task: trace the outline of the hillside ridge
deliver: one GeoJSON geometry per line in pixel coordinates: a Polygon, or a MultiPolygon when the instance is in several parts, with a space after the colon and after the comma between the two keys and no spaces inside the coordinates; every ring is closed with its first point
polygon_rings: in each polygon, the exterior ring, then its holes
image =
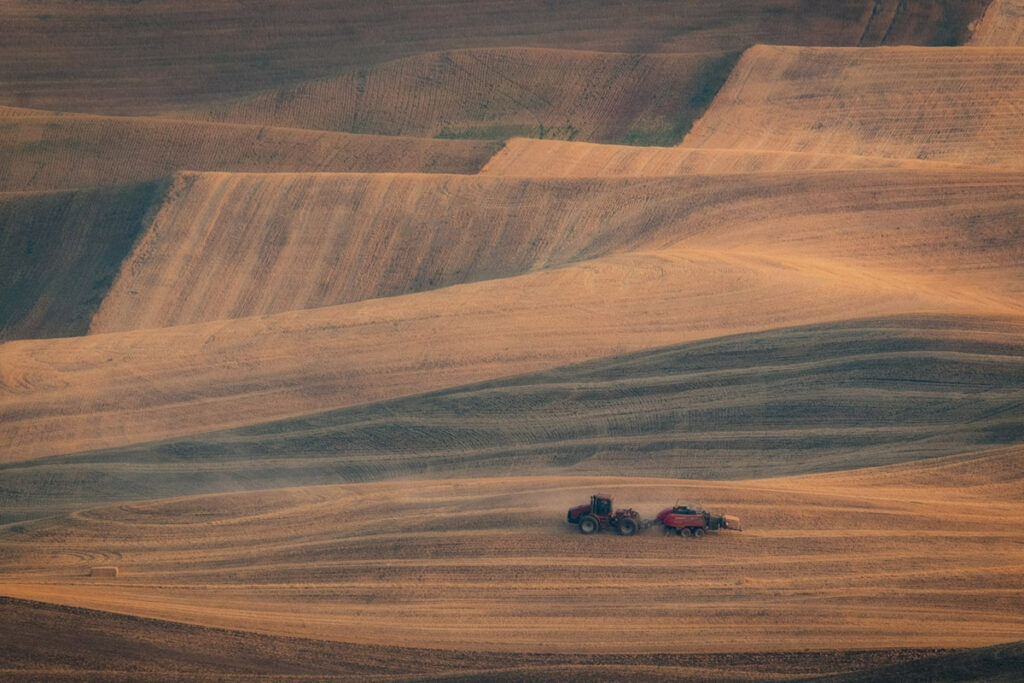
{"type": "MultiPolygon", "coordinates": [[[[6,491],[0,498],[6,517],[0,523],[115,501],[259,488],[428,477],[471,477],[549,474],[572,475],[616,474],[627,468],[638,475],[700,479],[771,477],[903,461],[878,475],[936,486],[958,487],[1002,500],[1021,479],[1002,448],[1024,440],[1014,423],[1021,415],[1019,380],[1024,369],[1019,320],[959,316],[862,320],[725,337],[655,349],[340,410],[109,450],[0,465],[6,491]],[[981,462],[984,449],[994,449],[984,469],[972,472],[964,461],[981,462]],[[50,494],[34,490],[40,479],[50,482],[50,494]],[[998,475],[1002,489],[986,479],[998,475]]],[[[852,471],[843,482],[856,487],[862,475],[852,471]]]]}
{"type": "Polygon", "coordinates": [[[144,3],[80,3],[73,0],[51,0],[43,10],[33,0],[8,0],[4,43],[0,49],[0,104],[117,114],[188,110],[250,94],[430,51],[482,47],[525,46],[627,52],[702,52],[742,50],[755,43],[830,44],[928,43],[958,39],[987,5],[987,0],[973,0],[953,6],[941,0],[925,0],[908,5],[897,0],[837,0],[825,6],[800,0],[740,0],[724,5],[716,0],[675,3],[647,0],[628,5],[602,4],[596,6],[538,0],[478,0],[470,5],[458,0],[398,0],[392,3],[320,2],[313,0],[266,0],[256,8],[230,0],[182,3],[175,0],[148,0],[144,3]]]}
{"type": "Polygon", "coordinates": [[[5,398],[0,408],[0,442],[11,445],[2,458],[7,461],[150,440],[367,403],[647,348],[772,327],[904,313],[976,313],[986,308],[1004,315],[1007,307],[949,287],[923,287],[915,279],[816,264],[697,255],[621,254],[562,268],[387,298],[271,315],[54,340],[14,341],[0,346],[5,398]]]}
{"type": "Polygon", "coordinates": [[[1024,163],[1024,119],[1019,115],[1024,103],[1024,51],[1020,48],[962,47],[958,48],[886,47],[865,49],[801,47],[758,45],[747,50],[703,117],[696,122],[681,144],[686,147],[730,148],[853,154],[897,158],[915,158],[1019,169],[1024,163]]]}
{"type": "Polygon", "coordinates": [[[0,190],[66,189],[110,185],[161,179],[183,170],[237,172],[415,172],[476,173],[499,147],[501,143],[466,140],[431,140],[395,136],[391,137],[301,130],[267,126],[136,117],[120,117],[25,110],[15,114],[0,108],[0,151],[9,161],[0,167],[0,190]]]}
{"type": "Polygon", "coordinates": [[[1020,207],[1024,175],[942,168],[911,171],[903,169],[661,178],[626,177],[525,179],[487,175],[178,173],[171,194],[125,263],[89,328],[94,333],[172,326],[344,304],[544,271],[629,252],[659,253],[675,247],[715,258],[798,260],[815,268],[852,260],[857,268],[885,270],[890,278],[903,268],[917,276],[962,278],[964,282],[943,282],[942,287],[987,289],[993,301],[1011,302],[1024,287],[1020,227],[1011,217],[1020,207]]]}

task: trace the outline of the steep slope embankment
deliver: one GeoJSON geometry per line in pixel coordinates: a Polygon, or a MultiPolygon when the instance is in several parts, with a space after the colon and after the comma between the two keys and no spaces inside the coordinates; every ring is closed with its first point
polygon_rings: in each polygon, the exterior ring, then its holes
{"type": "Polygon", "coordinates": [[[180,170],[254,172],[413,172],[476,173],[501,145],[494,143],[357,135],[246,125],[227,125],[148,118],[71,115],[8,108],[0,111],[0,159],[0,191],[45,190],[122,184],[168,177],[180,170]]]}
{"type": "Polygon", "coordinates": [[[1024,168],[1024,48],[878,48],[870,50],[757,46],[746,52],[714,101],[681,144],[686,147],[723,148],[843,154],[931,160],[1012,168],[1024,168]]]}
{"type": "Polygon", "coordinates": [[[153,182],[119,187],[48,193],[0,193],[0,290],[3,300],[0,310],[0,341],[21,338],[67,336],[85,334],[94,315],[138,237],[145,229],[150,212],[155,210],[164,196],[166,183],[153,182]]]}
{"type": "Polygon", "coordinates": [[[1024,208],[1020,175],[955,171],[909,173],[898,169],[862,172],[633,179],[628,178],[531,180],[518,178],[408,175],[184,174],[178,178],[167,201],[125,265],[91,325],[94,333],[169,326],[334,305],[534,272],[626,252],[689,247],[720,254],[719,243],[758,259],[758,250],[769,249],[775,258],[786,260],[787,249],[802,259],[818,259],[821,267],[856,256],[855,265],[917,276],[960,278],[941,286],[974,287],[978,297],[1014,296],[1024,288],[1019,214],[1024,208]]]}
{"type": "Polygon", "coordinates": [[[672,145],[678,142],[710,102],[737,60],[739,53],[661,55],[608,53],[517,48],[467,50],[425,54],[350,72],[337,78],[309,82],[240,100],[198,115],[201,119],[376,134],[452,138],[502,139],[514,136],[672,145]]]}
{"type": "Polygon", "coordinates": [[[717,0],[698,0],[682,3],[645,0],[632,4],[551,2],[547,0],[480,0],[470,3],[459,0],[401,0],[385,3],[268,0],[255,7],[232,0],[191,1],[151,0],[143,3],[52,1],[42,7],[32,0],[5,0],[3,41],[0,46],[0,104],[114,114],[147,114],[170,109],[181,110],[315,78],[332,77],[352,67],[359,68],[424,52],[480,47],[520,46],[627,52],[704,52],[741,50],[756,43],[846,45],[893,43],[930,44],[950,33],[956,37],[985,8],[986,0],[952,3],[941,0],[922,0],[911,5],[897,0],[837,0],[825,4],[794,0],[738,0],[725,4],[717,0]]]}
{"type": "MultiPolygon", "coordinates": [[[[227,491],[401,478],[514,476],[542,474],[610,475],[628,471],[639,476],[726,479],[764,477],[937,457],[935,468],[918,463],[907,466],[906,482],[951,487],[1000,501],[1008,494],[987,480],[1006,458],[973,456],[967,464],[941,457],[1024,441],[1019,425],[1024,419],[1024,344],[1019,340],[1022,327],[1007,320],[943,317],[872,320],[762,332],[646,351],[533,374],[288,420],[105,451],[0,465],[5,490],[0,496],[0,524],[119,501],[227,491]]],[[[1020,477],[1005,469],[1000,486],[1012,486],[1020,477]]]]}

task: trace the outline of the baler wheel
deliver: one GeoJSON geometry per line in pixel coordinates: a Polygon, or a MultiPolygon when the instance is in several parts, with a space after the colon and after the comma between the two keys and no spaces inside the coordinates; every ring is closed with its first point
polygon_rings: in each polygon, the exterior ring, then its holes
{"type": "Polygon", "coordinates": [[[689,537],[691,534],[690,528],[685,527],[681,528],[680,528],[678,532],[681,537],[689,537]]]}
{"type": "Polygon", "coordinates": [[[595,533],[600,527],[598,520],[592,516],[588,515],[580,519],[579,526],[580,533],[587,535],[595,533]]]}
{"type": "Polygon", "coordinates": [[[703,528],[693,528],[692,533],[693,537],[697,538],[701,538],[705,536],[705,532],[703,528]]]}

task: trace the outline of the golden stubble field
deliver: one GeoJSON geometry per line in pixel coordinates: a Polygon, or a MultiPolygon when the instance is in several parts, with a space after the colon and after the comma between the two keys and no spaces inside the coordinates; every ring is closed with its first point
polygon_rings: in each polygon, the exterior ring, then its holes
{"type": "Polygon", "coordinates": [[[491,281],[406,296],[262,317],[62,339],[9,342],[0,350],[5,396],[0,436],[17,446],[4,455],[7,462],[157,439],[379,401],[644,349],[779,326],[820,322],[850,315],[861,317],[928,312],[973,314],[991,304],[994,315],[1020,317],[997,300],[993,305],[969,291],[940,291],[900,278],[894,281],[813,262],[776,263],[773,259],[725,258],[685,254],[614,256],[573,269],[552,270],[507,281],[491,281]],[[579,292],[569,307],[552,294],[567,291],[579,292]],[[508,302],[495,310],[496,296],[508,302]]]}
{"type": "Polygon", "coordinates": [[[1021,497],[1024,465],[1020,448],[1009,448],[980,455],[836,474],[738,482],[558,477],[401,482],[315,487],[141,502],[87,510],[56,519],[35,521],[1,537],[4,595],[263,633],[362,643],[465,650],[573,653],[718,652],[976,646],[1016,639],[1024,628],[1021,592],[1024,570],[1021,497]],[[648,517],[680,500],[742,516],[744,532],[715,532],[702,539],[685,539],[653,529],[631,538],[605,532],[587,538],[564,522],[565,511],[599,490],[648,517]],[[92,566],[114,564],[121,569],[118,579],[89,577],[92,566]]]}
{"type": "Polygon", "coordinates": [[[737,55],[730,52],[703,52],[687,54],[628,54],[571,50],[492,48],[429,53],[352,71],[338,78],[317,80],[243,99],[190,115],[201,120],[270,124],[298,128],[446,138],[504,138],[516,134],[562,139],[600,141],[634,140],[634,144],[672,144],[681,138],[680,125],[702,113],[699,104],[690,102],[692,92],[724,80],[737,55]]]}
{"type": "Polygon", "coordinates": [[[188,174],[178,177],[109,289],[84,337],[15,341],[0,348],[3,388],[1,436],[13,445],[2,458],[6,462],[158,439],[384,400],[608,356],[741,332],[873,316],[931,313],[1020,317],[1019,176],[1012,173],[883,169],[858,171],[639,179],[624,178],[527,180],[514,178],[375,174],[188,174]]]}
{"type": "Polygon", "coordinates": [[[873,668],[894,680],[906,675],[879,667],[935,655],[925,672],[1014,672],[1024,631],[1024,435],[1019,426],[1024,142],[1021,2],[776,1],[598,4],[496,0],[369,3],[96,3],[8,1],[0,57],[0,567],[0,677],[82,679],[237,676],[531,680],[779,680],[873,668]],[[601,491],[648,517],[678,501],[740,516],[746,529],[687,540],[652,529],[635,537],[583,536],[565,522],[565,511],[601,491]]]}
{"type": "Polygon", "coordinates": [[[1024,102],[1024,52],[1016,47],[917,48],[903,47],[863,49],[790,47],[761,45],[746,51],[704,116],[697,122],[680,144],[685,147],[727,148],[859,155],[931,160],[1019,169],[1024,162],[1021,107],[1024,102]]]}
{"type": "Polygon", "coordinates": [[[501,145],[497,142],[474,140],[450,140],[338,133],[262,125],[225,124],[142,117],[70,114],[0,106],[0,151],[6,158],[0,169],[0,191],[43,191],[123,184],[165,178],[181,170],[251,172],[403,172],[476,173],[501,145]]]}
{"type": "Polygon", "coordinates": [[[536,0],[479,0],[471,4],[446,0],[399,0],[393,3],[319,2],[312,0],[274,0],[254,9],[232,0],[215,0],[201,4],[159,0],[142,3],[53,1],[43,8],[31,0],[8,0],[4,3],[7,39],[0,47],[0,102],[8,105],[121,114],[152,114],[170,109],[180,111],[293,85],[296,81],[335,77],[340,73],[427,52],[482,47],[540,47],[614,52],[693,53],[740,50],[757,43],[841,45],[930,44],[938,40],[962,40],[972,19],[984,11],[986,0],[967,0],[953,8],[938,0],[923,0],[908,8],[897,0],[837,0],[826,6],[795,0],[739,0],[728,5],[712,0],[678,3],[645,0],[629,5],[587,5],[536,0]]]}
{"type": "MultiPolygon", "coordinates": [[[[940,277],[944,288],[980,280],[991,300],[1020,288],[1021,228],[1012,217],[1020,202],[1021,174],[941,168],[930,169],[704,176],[692,174],[678,178],[577,178],[549,179],[393,174],[182,174],[176,177],[145,233],[138,240],[93,319],[90,331],[96,333],[174,326],[377,299],[490,280],[515,289],[514,276],[547,273],[566,280],[558,271],[600,270],[603,258],[662,260],[666,271],[677,256],[740,261],[747,259],[757,269],[773,258],[818,263],[821,276],[852,263],[882,281],[903,275],[940,277]],[[177,278],[185,277],[192,285],[182,288],[177,278]]],[[[564,304],[585,293],[570,287],[559,297],[564,304]]],[[[837,275],[838,284],[859,287],[855,277],[837,275]]],[[[660,295],[651,287],[652,307],[660,295]]]]}
{"type": "Polygon", "coordinates": [[[921,160],[842,154],[720,148],[680,147],[643,147],[521,138],[512,138],[481,169],[480,174],[531,178],[624,176],[631,177],[661,177],[695,175],[728,175],[732,174],[897,168],[928,170],[955,169],[969,174],[970,166],[921,160]]]}

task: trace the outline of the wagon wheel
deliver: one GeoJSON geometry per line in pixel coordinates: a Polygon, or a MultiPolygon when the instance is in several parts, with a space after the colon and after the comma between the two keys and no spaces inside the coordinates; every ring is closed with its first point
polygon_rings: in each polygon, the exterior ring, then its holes
{"type": "Polygon", "coordinates": [[[705,536],[705,532],[703,528],[693,528],[692,533],[693,537],[697,538],[701,538],[705,536]]]}
{"type": "Polygon", "coordinates": [[[579,523],[579,528],[581,533],[587,535],[592,534],[599,529],[599,523],[593,516],[587,515],[582,518],[579,523]]]}

